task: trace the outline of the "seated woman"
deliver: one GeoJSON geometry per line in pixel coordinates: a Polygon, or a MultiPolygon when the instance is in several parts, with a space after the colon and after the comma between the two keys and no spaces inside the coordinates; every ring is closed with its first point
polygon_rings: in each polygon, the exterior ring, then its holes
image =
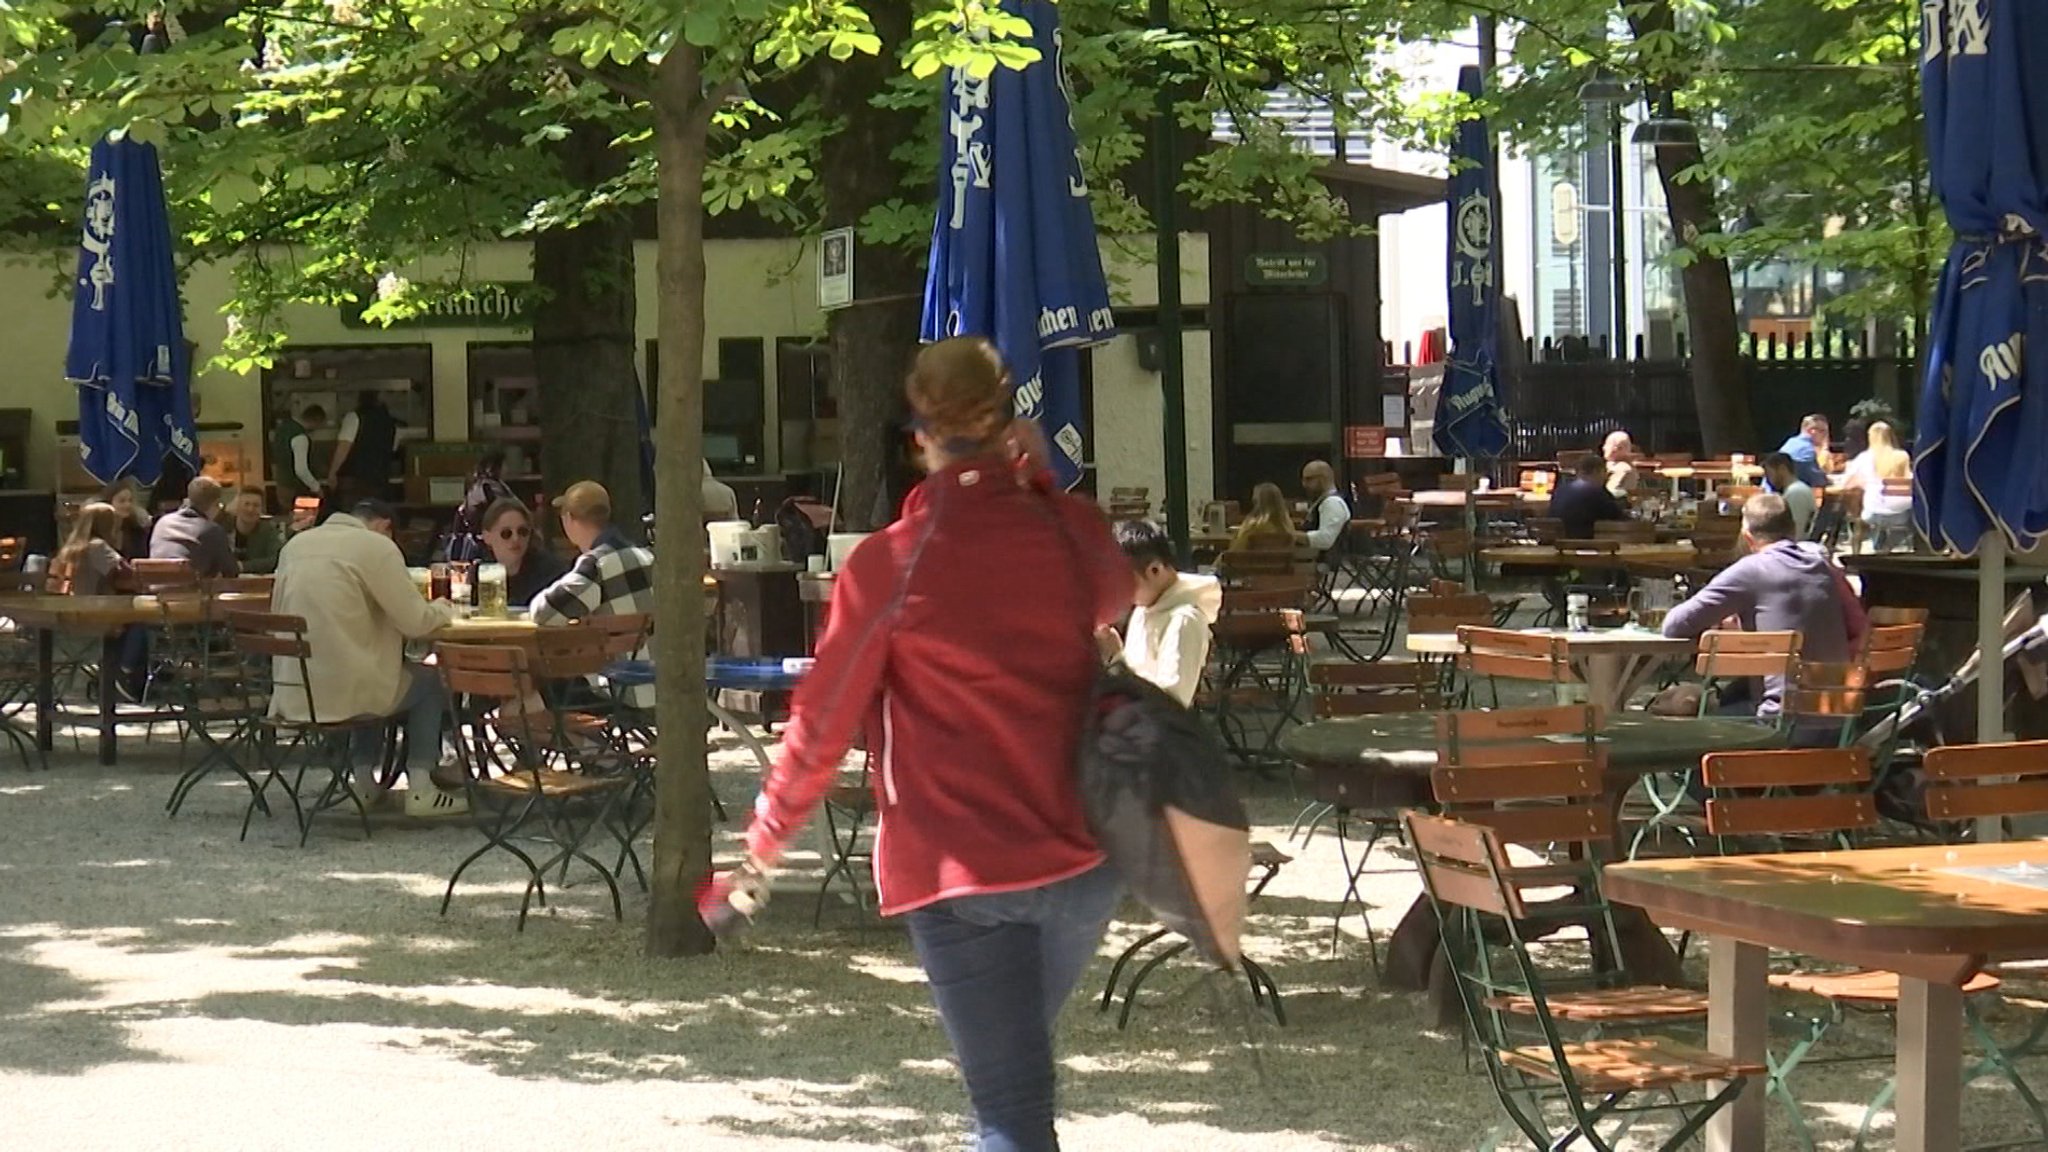
{"type": "Polygon", "coordinates": [[[119,549],[127,518],[113,503],[94,501],[81,509],[64,544],[53,559],[50,569],[53,590],[84,596],[116,593],[129,589],[130,562],[119,549]]]}
{"type": "Polygon", "coordinates": [[[1861,520],[1870,537],[1874,551],[1885,552],[1912,540],[1911,525],[1912,498],[1910,494],[1887,495],[1884,490],[1885,480],[1911,480],[1912,464],[1910,455],[1898,447],[1891,425],[1881,421],[1871,424],[1867,431],[1868,447],[1851,460],[1847,468],[1843,487],[1861,492],[1861,520]]]}
{"type": "Polygon", "coordinates": [[[148,557],[152,519],[141,493],[141,485],[131,477],[124,476],[105,487],[97,501],[113,508],[119,515],[119,533],[110,541],[120,555],[129,559],[139,559],[148,557]]]}
{"type": "Polygon", "coordinates": [[[504,566],[507,574],[506,600],[509,607],[524,608],[543,590],[549,587],[567,571],[567,564],[535,537],[528,509],[516,498],[507,497],[492,502],[481,515],[482,538],[491,560],[504,566]]]}
{"type": "Polygon", "coordinates": [[[1230,551],[1243,551],[1292,548],[1299,539],[1285,495],[1276,484],[1263,483],[1256,486],[1253,492],[1252,509],[1240,525],[1230,545],[1230,551]]]}
{"type": "MultiPolygon", "coordinates": [[[[130,561],[116,548],[127,517],[111,503],[94,502],[81,509],[65,543],[52,560],[50,568],[50,590],[81,596],[116,594],[132,590],[130,561]]],[[[125,628],[120,639],[120,675],[116,684],[133,700],[142,696],[147,668],[147,630],[138,624],[125,628]]]]}

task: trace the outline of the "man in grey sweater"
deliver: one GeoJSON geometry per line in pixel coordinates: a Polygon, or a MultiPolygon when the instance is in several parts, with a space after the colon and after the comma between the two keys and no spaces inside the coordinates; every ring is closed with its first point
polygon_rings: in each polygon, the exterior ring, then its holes
{"type": "Polygon", "coordinates": [[[149,552],[152,559],[189,561],[199,579],[230,577],[240,574],[231,536],[215,519],[222,499],[222,486],[210,477],[198,476],[187,485],[187,498],[180,508],[159,518],[152,529],[149,552]]]}
{"type": "MultiPolygon", "coordinates": [[[[1743,539],[1751,553],[1721,572],[1704,588],[1668,613],[1662,630],[1665,636],[1695,639],[1732,617],[1750,631],[1795,631],[1801,634],[1801,660],[1837,664],[1851,660],[1860,647],[1868,619],[1845,579],[1820,546],[1796,541],[1793,518],[1782,497],[1766,493],[1750,497],[1743,509],[1743,539]]],[[[1785,688],[1784,677],[1766,677],[1756,713],[1761,720],[1778,716],[1785,688]]]]}

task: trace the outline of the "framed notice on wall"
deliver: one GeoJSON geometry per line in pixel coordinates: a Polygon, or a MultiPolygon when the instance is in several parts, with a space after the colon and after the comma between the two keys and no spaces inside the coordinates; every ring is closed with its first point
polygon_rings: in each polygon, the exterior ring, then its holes
{"type": "Polygon", "coordinates": [[[854,231],[850,226],[825,232],[821,240],[818,265],[818,301],[820,309],[828,310],[847,306],[853,302],[853,275],[854,231]]]}
{"type": "Polygon", "coordinates": [[[1387,429],[1383,426],[1348,425],[1345,430],[1345,456],[1350,459],[1380,458],[1386,456],[1387,429]]]}

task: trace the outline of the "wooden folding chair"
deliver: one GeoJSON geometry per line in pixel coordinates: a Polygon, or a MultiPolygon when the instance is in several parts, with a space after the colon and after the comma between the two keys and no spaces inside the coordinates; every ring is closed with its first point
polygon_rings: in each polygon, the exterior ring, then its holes
{"type": "MultiPolygon", "coordinates": [[[[1490,824],[1410,813],[1405,826],[1451,965],[1456,987],[1507,1121],[1540,1148],[1564,1148],[1582,1141],[1597,1152],[1615,1152],[1623,1133],[1647,1114],[1673,1116],[1674,1130],[1658,1133],[1660,1151],[1684,1147],[1765,1067],[1733,1060],[1668,1038],[1636,1032],[1616,1038],[1599,1034],[1604,1027],[1697,1017],[1699,994],[1627,987],[1607,973],[1568,983],[1531,955],[1530,945],[1563,924],[1583,924],[1596,940],[1604,931],[1613,947],[1612,914],[1593,874],[1582,877],[1567,902],[1531,900],[1530,889],[1555,889],[1559,880],[1550,870],[1515,867],[1505,848],[1512,838],[1490,824]],[[1588,1039],[1566,1039],[1567,1024],[1590,1026],[1588,1039]],[[1701,1084],[1700,1098],[1687,1101],[1679,1093],[1701,1084]],[[1568,1121],[1561,1132],[1552,1119],[1561,1109],[1568,1121]]],[[[1569,766],[1526,772],[1508,765],[1466,772],[1471,787],[1493,792],[1499,778],[1519,777],[1531,787],[1585,787],[1569,766]]],[[[1496,1131],[1482,1146],[1496,1147],[1501,1134],[1496,1131]]]]}
{"type": "Polygon", "coordinates": [[[539,630],[533,655],[517,645],[438,644],[435,660],[451,698],[470,699],[469,724],[489,730],[455,742],[462,759],[471,814],[486,842],[462,860],[449,878],[440,911],[445,917],[459,880],[471,865],[494,850],[513,856],[528,869],[517,926],[522,931],[532,902],[546,903],[544,877],[547,870],[579,860],[597,873],[610,896],[615,919],[622,919],[622,905],[614,873],[583,847],[592,830],[603,827],[620,837],[630,856],[629,834],[616,819],[616,805],[632,784],[626,773],[584,770],[588,735],[575,729],[570,710],[558,703],[539,710],[524,705],[541,698],[544,679],[587,674],[605,664],[605,637],[578,627],[539,630]],[[493,735],[555,754],[557,767],[544,766],[543,756],[523,756],[500,775],[476,756],[493,735]],[[538,840],[555,850],[539,862],[519,845],[518,839],[538,840]]]}
{"type": "Polygon", "coordinates": [[[1302,604],[1309,591],[1306,587],[1265,591],[1226,589],[1218,619],[1212,627],[1212,681],[1206,696],[1228,749],[1246,764],[1273,762],[1279,734],[1290,724],[1299,722],[1298,710],[1304,682],[1301,671],[1308,652],[1302,604]],[[1262,742],[1254,746],[1253,723],[1263,716],[1270,717],[1262,742]]]}
{"type": "Polygon", "coordinates": [[[1554,696],[1562,689],[1582,683],[1570,662],[1567,643],[1562,637],[1486,627],[1463,626],[1456,629],[1462,649],[1456,664],[1468,682],[1483,675],[1492,683],[1494,704],[1500,704],[1498,680],[1548,684],[1554,696]]]}
{"type": "Polygon", "coordinates": [[[253,814],[260,809],[268,815],[267,791],[274,782],[292,803],[303,848],[320,813],[344,805],[354,806],[366,840],[371,836],[367,808],[355,784],[349,747],[354,733],[368,727],[387,732],[393,719],[381,716],[337,717],[323,714],[309,673],[312,654],[304,616],[235,610],[224,614],[234,648],[242,660],[244,692],[272,697],[281,690],[303,694],[308,719],[296,720],[275,716],[267,706],[252,730],[262,772],[244,816],[241,838],[245,839],[253,814]],[[326,778],[309,803],[304,790],[307,775],[323,769],[326,778]]]}
{"type": "Polygon", "coordinates": [[[131,581],[137,594],[157,594],[180,591],[199,591],[199,579],[190,561],[183,559],[138,559],[130,562],[131,581]]]}
{"type": "MultiPolygon", "coordinates": [[[[1711,630],[1700,637],[1693,666],[1701,681],[1697,717],[1704,718],[1713,713],[1718,703],[1714,689],[1717,682],[1773,676],[1784,678],[1788,688],[1796,682],[1803,639],[1798,631],[1753,632],[1738,630],[1711,630]]],[[[1681,772],[1644,774],[1641,788],[1652,807],[1650,815],[1638,825],[1629,843],[1629,859],[1637,858],[1646,840],[1659,836],[1665,827],[1674,827],[1691,847],[1694,833],[1682,818],[1688,804],[1698,798],[1698,770],[1690,767],[1681,772]]]]}

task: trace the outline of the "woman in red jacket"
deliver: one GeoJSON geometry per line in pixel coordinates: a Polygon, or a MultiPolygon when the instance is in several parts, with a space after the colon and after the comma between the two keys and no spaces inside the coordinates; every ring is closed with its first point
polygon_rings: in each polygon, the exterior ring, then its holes
{"type": "Polygon", "coordinates": [[[1100,512],[1090,502],[1052,490],[1040,456],[1022,449],[1036,432],[1013,421],[1010,380],[994,347],[979,338],[955,338],[923,349],[906,387],[929,475],[907,501],[902,518],[855,549],[838,578],[815,667],[797,694],[782,755],[767,779],[748,836],[749,868],[769,870],[811,814],[863,721],[878,720],[876,878],[883,915],[903,915],[966,1080],[983,1152],[1039,1152],[1056,1148],[1052,1033],[1058,1012],[1096,950],[1122,888],[1088,829],[1074,775],[1081,721],[1098,668],[1093,632],[1129,612],[1134,578],[1100,512]]]}

